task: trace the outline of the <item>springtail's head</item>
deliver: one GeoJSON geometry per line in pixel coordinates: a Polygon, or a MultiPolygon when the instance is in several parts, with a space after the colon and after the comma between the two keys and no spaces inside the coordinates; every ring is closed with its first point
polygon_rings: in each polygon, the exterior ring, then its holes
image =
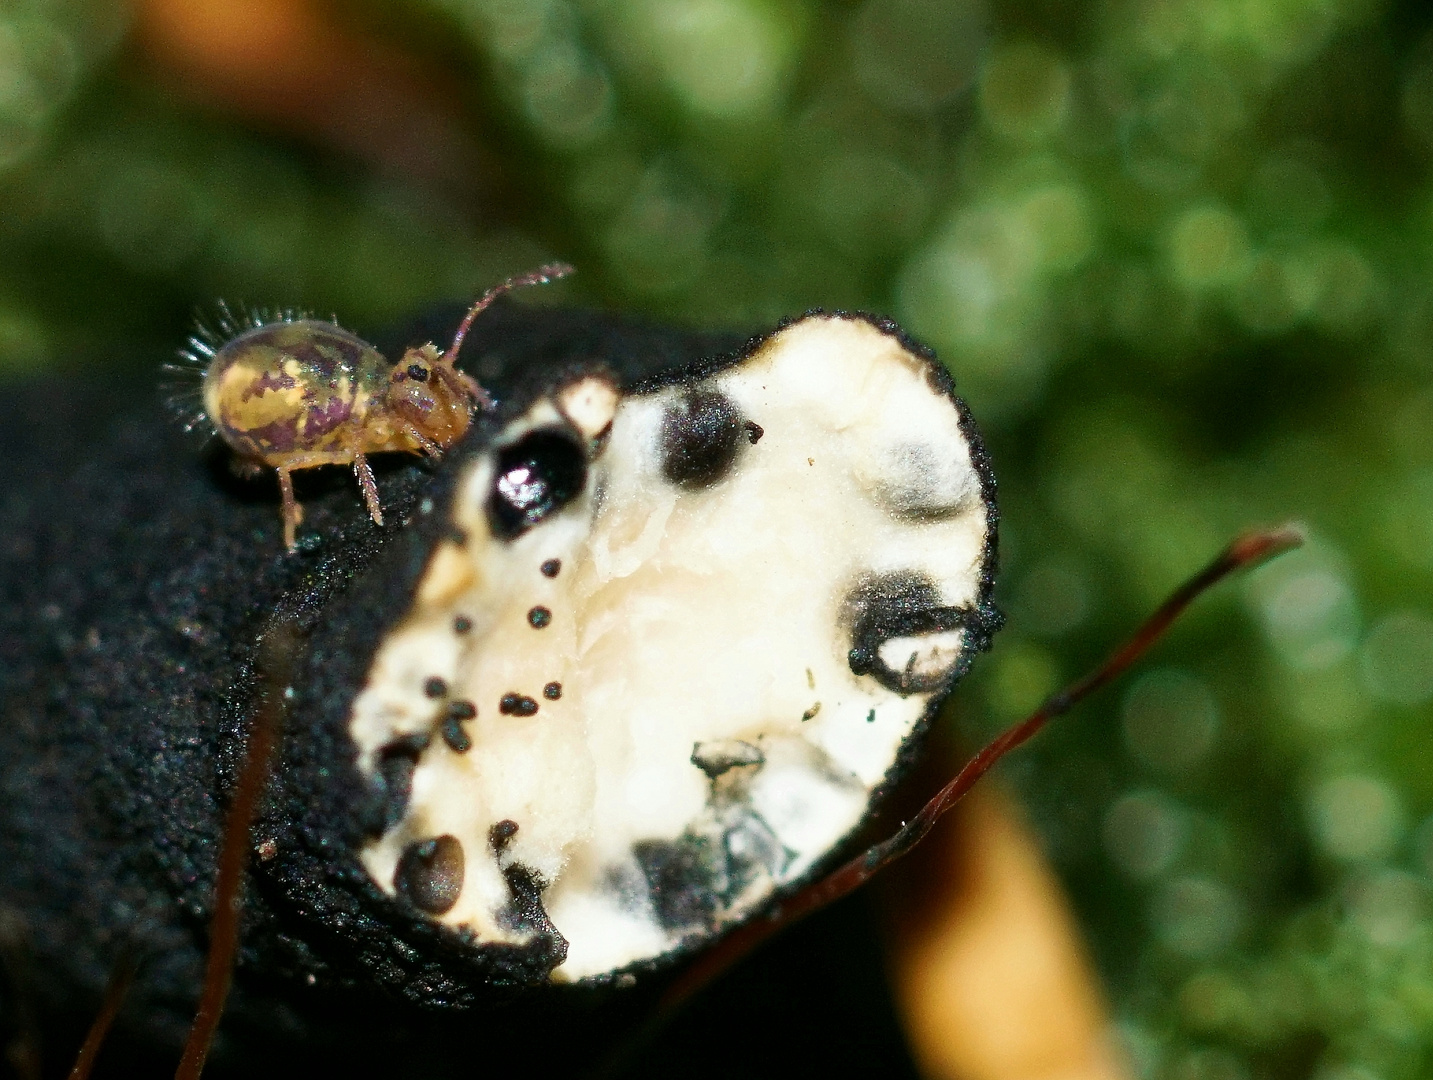
{"type": "Polygon", "coordinates": [[[440,353],[432,343],[409,349],[393,368],[385,403],[399,421],[428,441],[422,444],[428,452],[453,446],[467,431],[473,408],[490,408],[493,400],[473,378],[457,370],[456,361],[463,341],[476,318],[499,297],[520,287],[545,283],[567,276],[574,272],[571,266],[559,263],[546,265],[533,272],[513,277],[486,291],[469,309],[446,352],[440,353]]]}

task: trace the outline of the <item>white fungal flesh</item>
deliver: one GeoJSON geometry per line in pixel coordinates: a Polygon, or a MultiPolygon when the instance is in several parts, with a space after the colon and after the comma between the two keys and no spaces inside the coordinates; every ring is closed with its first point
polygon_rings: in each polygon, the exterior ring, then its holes
{"type": "Polygon", "coordinates": [[[538,403],[468,470],[451,509],[467,543],[444,542],[432,556],[413,608],[382,646],[351,713],[360,769],[374,775],[386,749],[407,735],[430,739],[419,755],[403,817],[362,853],[372,880],[391,894],[409,845],[444,834],[462,843],[463,877],[455,902],[431,916],[450,926],[470,928],[479,942],[523,942],[532,932],[511,916],[505,868],[519,864],[546,885],[541,902],[570,949],[557,981],[600,977],[743,918],[775,890],[803,875],[856,827],[933,694],[943,689],[971,631],[952,622],[951,610],[974,611],[990,522],[955,405],[931,384],[928,368],[894,337],[861,320],[812,315],[770,337],[751,357],[692,386],[621,397],[593,378],[538,403]],[[488,506],[497,482],[522,487],[522,471],[499,475],[501,450],[541,431],[561,430],[593,453],[581,488],[561,507],[513,539],[496,536],[488,506]],[[736,422],[736,449],[723,467],[715,468],[698,453],[688,468],[671,456],[690,445],[682,425],[717,419],[720,467],[736,422]],[[470,745],[462,750],[440,737],[450,702],[472,702],[477,716],[460,723],[470,745]],[[505,694],[530,699],[536,712],[499,709],[505,694]],[[512,837],[493,843],[494,825],[512,822],[512,837]],[[863,633],[870,664],[853,662],[863,633]],[[918,612],[946,613],[934,626],[918,612]]]}

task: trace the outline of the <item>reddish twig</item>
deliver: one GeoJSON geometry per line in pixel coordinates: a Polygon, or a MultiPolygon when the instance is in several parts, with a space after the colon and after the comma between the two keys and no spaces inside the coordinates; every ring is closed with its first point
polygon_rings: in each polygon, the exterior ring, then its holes
{"type": "Polygon", "coordinates": [[[136,964],[131,956],[123,955],[115,965],[106,988],[100,1008],[78,1052],[68,1080],[87,1080],[110,1027],[121,1008],[136,971],[136,964]]]}
{"type": "Polygon", "coordinates": [[[972,757],[956,776],[895,833],[760,917],[736,929],[716,948],[699,959],[676,980],[663,997],[660,1013],[670,1012],[701,987],[775,933],[858,889],[876,874],[916,846],[934,826],[1005,754],[1028,740],[1044,726],[1123,673],[1146,652],[1197,597],[1230,574],[1255,565],[1304,543],[1301,529],[1292,525],[1240,536],[1202,570],[1177,589],[1108,659],[1084,678],[1051,696],[1028,718],[1007,729],[972,757]]]}
{"type": "Polygon", "coordinates": [[[269,764],[283,724],[284,694],[288,686],[297,639],[295,627],[281,621],[268,630],[259,644],[258,671],[259,678],[258,701],[247,739],[246,753],[226,820],[215,887],[215,903],[203,987],[196,1015],[176,1073],[176,1080],[198,1080],[211,1046],[231,983],[239,939],[243,881],[250,857],[250,828],[269,773],[269,764]]]}

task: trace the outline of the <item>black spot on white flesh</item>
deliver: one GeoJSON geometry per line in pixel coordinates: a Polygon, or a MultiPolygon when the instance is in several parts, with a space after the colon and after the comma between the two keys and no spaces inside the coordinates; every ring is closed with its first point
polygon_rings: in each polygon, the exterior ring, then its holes
{"type": "Polygon", "coordinates": [[[941,605],[939,590],[920,573],[893,573],[861,582],[846,601],[846,618],[851,628],[850,669],[857,675],[870,675],[886,687],[903,695],[939,689],[953,674],[956,666],[968,653],[965,640],[967,633],[983,641],[989,632],[975,606],[955,607],[941,605]]]}
{"type": "Polygon", "coordinates": [[[415,770],[420,756],[430,742],[426,733],[399,737],[384,747],[380,753],[371,781],[371,792],[367,828],[371,834],[379,835],[400,823],[406,814],[415,770]]]}
{"type": "Polygon", "coordinates": [[[489,831],[489,845],[496,852],[501,852],[512,838],[519,830],[518,824],[510,819],[505,819],[494,824],[489,831]]]}
{"type": "Polygon", "coordinates": [[[534,430],[498,453],[492,491],[488,500],[488,516],[493,535],[504,540],[512,540],[566,505],[583,487],[586,477],[586,463],[584,451],[573,437],[561,429],[534,430]]]}
{"type": "Polygon", "coordinates": [[[456,903],[462,891],[465,869],[465,858],[462,844],[455,836],[445,835],[412,843],[404,851],[395,871],[394,886],[398,894],[419,909],[433,915],[440,915],[450,910],[456,903]]]}
{"type": "Polygon", "coordinates": [[[742,424],[739,413],[730,399],[708,389],[695,389],[669,405],[663,417],[661,428],[662,472],[669,481],[690,488],[708,487],[721,479],[733,466],[739,449],[742,424]]]}
{"type": "Polygon", "coordinates": [[[729,361],[705,363],[691,379],[664,379],[617,394],[608,381],[555,388],[503,420],[460,465],[444,513],[469,543],[434,547],[409,610],[377,650],[348,722],[362,773],[382,773],[385,745],[438,723],[422,679],[443,677],[449,700],[479,702],[479,714],[461,726],[471,748],[419,757],[404,814],[362,850],[371,881],[387,891],[414,837],[453,835],[468,856],[462,894],[436,921],[480,944],[527,945],[544,925],[567,944],[554,981],[596,979],[671,955],[735,924],[828,865],[890,784],[949,687],[993,631],[994,499],[983,450],[943,371],[884,323],[816,314],[786,327],[729,361]],[[522,822],[521,830],[499,836],[495,823],[522,822]],[[466,634],[452,633],[457,615],[471,621],[466,634]]]}

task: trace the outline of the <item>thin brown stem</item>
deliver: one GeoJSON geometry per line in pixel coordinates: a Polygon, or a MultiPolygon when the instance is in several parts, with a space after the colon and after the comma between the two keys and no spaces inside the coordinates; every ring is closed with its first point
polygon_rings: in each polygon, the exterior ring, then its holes
{"type": "Polygon", "coordinates": [[[215,902],[203,987],[196,1015],[177,1070],[175,1080],[198,1080],[213,1041],[231,984],[239,936],[244,876],[250,859],[250,830],[270,769],[270,761],[282,728],[285,692],[289,684],[298,633],[290,622],[276,622],[259,642],[257,704],[248,734],[245,759],[240,771],[225,824],[215,887],[215,902]]]}
{"type": "Polygon", "coordinates": [[[545,283],[571,275],[576,271],[571,265],[563,263],[552,263],[540,267],[535,271],[512,277],[486,291],[470,309],[460,325],[444,358],[450,362],[456,360],[463,340],[476,318],[499,297],[518,288],[545,283]]]}
{"type": "Polygon", "coordinates": [[[131,956],[123,955],[115,964],[102,999],[101,1007],[92,1024],[78,1052],[68,1080],[87,1080],[108,1032],[122,1006],[135,974],[136,964],[131,956]]]}
{"type": "Polygon", "coordinates": [[[1303,532],[1294,525],[1240,536],[1198,573],[1178,588],[1136,631],[1090,674],[1047,699],[1032,715],[1001,733],[967,762],[957,775],[892,836],[877,844],[762,916],[745,923],[681,975],[664,996],[663,1009],[674,1008],[707,982],[778,931],[856,890],[919,843],[935,825],[1005,754],[1028,740],[1049,722],[1119,676],[1138,660],[1198,596],[1235,571],[1254,566],[1303,543],[1303,532]]]}

